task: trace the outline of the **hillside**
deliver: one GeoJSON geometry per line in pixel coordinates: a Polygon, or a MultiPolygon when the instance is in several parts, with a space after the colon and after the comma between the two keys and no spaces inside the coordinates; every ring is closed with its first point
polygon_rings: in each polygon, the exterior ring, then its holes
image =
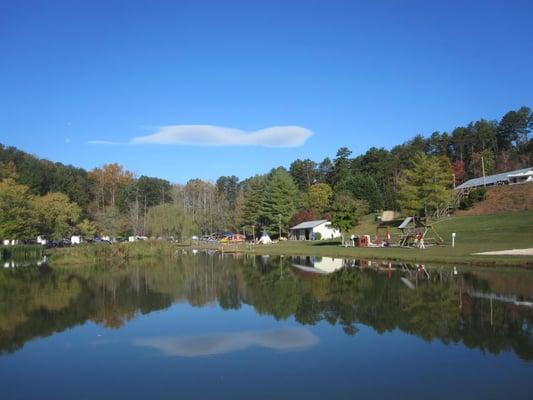
{"type": "Polygon", "coordinates": [[[485,200],[475,204],[471,209],[465,210],[458,210],[455,215],[468,215],[472,216],[477,215],[486,215],[511,212],[520,211],[533,211],[533,184],[522,184],[524,185],[496,186],[487,188],[487,195],[485,200]]]}

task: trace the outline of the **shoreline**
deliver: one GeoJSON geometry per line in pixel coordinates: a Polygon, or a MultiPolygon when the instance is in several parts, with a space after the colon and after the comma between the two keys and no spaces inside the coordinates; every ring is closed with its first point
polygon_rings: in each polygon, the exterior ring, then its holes
{"type": "Polygon", "coordinates": [[[228,254],[235,253],[242,253],[259,255],[308,256],[357,259],[388,262],[388,261],[412,263],[428,263],[452,266],[507,267],[511,266],[529,269],[533,269],[533,256],[509,255],[493,256],[469,254],[463,254],[459,248],[456,255],[449,253],[458,249],[445,246],[434,248],[421,249],[411,248],[372,248],[346,247],[331,243],[311,242],[303,243],[291,241],[266,245],[235,244],[215,245],[201,243],[181,244],[166,242],[149,241],[141,242],[107,245],[83,245],[79,247],[47,250],[46,254],[50,256],[49,265],[67,266],[72,265],[108,263],[122,263],[135,260],[150,259],[161,257],[175,257],[179,251],[210,250],[228,254]]]}

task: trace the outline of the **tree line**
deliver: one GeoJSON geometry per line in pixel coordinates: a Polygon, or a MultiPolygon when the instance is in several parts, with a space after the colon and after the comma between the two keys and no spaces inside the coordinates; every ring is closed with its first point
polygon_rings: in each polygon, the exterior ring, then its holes
{"type": "Polygon", "coordinates": [[[12,147],[0,146],[0,238],[19,239],[31,238],[37,233],[59,238],[74,232],[89,236],[99,234],[116,235],[144,235],[183,238],[193,233],[207,234],[227,230],[249,233],[265,230],[271,234],[287,233],[289,226],[310,219],[328,219],[344,232],[355,225],[363,214],[387,209],[401,211],[407,215],[431,215],[450,206],[453,186],[483,173],[490,174],[533,165],[533,141],[529,136],[533,123],[533,113],[527,106],[505,113],[500,121],[479,120],[456,128],[450,132],[435,132],[428,137],[420,135],[390,149],[372,147],[363,154],[354,157],[348,147],[340,148],[333,159],[327,158],[318,162],[308,159],[296,159],[288,168],[278,167],[267,173],[241,180],[235,176],[222,176],[213,182],[193,178],[185,184],[175,184],[157,177],[138,176],[116,163],[106,164],[90,171],[41,159],[12,147]]]}

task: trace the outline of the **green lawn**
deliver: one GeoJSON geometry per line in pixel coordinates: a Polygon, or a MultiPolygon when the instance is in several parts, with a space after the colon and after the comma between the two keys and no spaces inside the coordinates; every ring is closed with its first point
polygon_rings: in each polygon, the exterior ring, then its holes
{"type": "MultiPolygon", "coordinates": [[[[533,212],[516,212],[514,213],[478,216],[457,216],[438,221],[434,226],[445,241],[444,246],[435,246],[424,249],[406,248],[357,248],[340,246],[340,242],[324,241],[289,241],[268,245],[205,245],[206,248],[216,249],[231,252],[252,252],[256,254],[322,256],[391,260],[413,262],[502,266],[509,265],[520,265],[533,268],[533,256],[489,256],[471,255],[478,252],[533,247],[533,212]],[[455,249],[451,247],[451,232],[457,233],[455,249]]],[[[87,263],[120,262],[147,257],[170,257],[176,254],[177,250],[185,247],[169,242],[150,241],[112,245],[87,245],[71,248],[50,250],[52,265],[73,265],[87,263]]],[[[353,232],[359,234],[369,234],[373,237],[375,233],[375,224],[372,216],[366,216],[360,225],[354,228],[353,232]]],[[[201,243],[193,247],[205,247],[201,243]]]]}
{"type": "MultiPolygon", "coordinates": [[[[445,246],[436,246],[425,249],[399,248],[344,248],[335,243],[321,242],[296,242],[292,241],[266,246],[255,246],[254,251],[259,254],[269,254],[339,256],[359,258],[387,259],[408,261],[490,265],[522,265],[533,267],[533,256],[489,256],[471,255],[478,252],[533,247],[533,212],[517,212],[513,213],[478,216],[465,216],[451,217],[437,222],[434,226],[445,241],[445,246]],[[456,248],[451,247],[451,232],[456,232],[456,248]]],[[[361,225],[355,228],[353,232],[375,235],[375,226],[368,215],[361,225]]]]}

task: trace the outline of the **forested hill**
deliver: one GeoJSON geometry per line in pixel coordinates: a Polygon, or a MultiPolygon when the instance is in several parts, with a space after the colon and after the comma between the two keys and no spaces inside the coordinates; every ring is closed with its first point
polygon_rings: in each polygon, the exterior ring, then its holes
{"type": "Polygon", "coordinates": [[[72,166],[39,158],[14,147],[10,147],[0,144],[0,163],[5,166],[12,164],[16,170],[18,182],[29,187],[32,193],[39,195],[44,195],[50,192],[61,192],[67,194],[69,198],[80,206],[85,209],[88,207],[91,196],[91,184],[86,170],[72,166]]]}
{"type": "Polygon", "coordinates": [[[312,218],[332,218],[341,229],[347,229],[364,212],[391,209],[424,215],[428,215],[448,203],[452,185],[482,174],[482,159],[486,175],[533,165],[533,141],[529,137],[533,124],[533,113],[527,106],[507,113],[498,121],[480,120],[456,128],[451,132],[435,132],[428,137],[419,135],[390,149],[372,147],[364,154],[353,157],[349,148],[341,147],[334,157],[317,162],[309,159],[293,161],[288,169],[282,167],[274,168],[267,174],[254,176],[241,181],[236,176],[222,176],[215,183],[193,179],[184,184],[173,184],[164,179],[142,176],[138,178],[118,164],[108,164],[90,171],[41,159],[12,147],[0,146],[0,238],[29,238],[38,232],[60,237],[72,232],[117,234],[185,235],[187,230],[208,233],[225,229],[241,230],[250,225],[276,233],[280,226],[285,233],[289,224],[312,218]],[[70,210],[67,216],[61,210],[70,210]],[[42,222],[46,215],[49,221],[42,222]]]}

